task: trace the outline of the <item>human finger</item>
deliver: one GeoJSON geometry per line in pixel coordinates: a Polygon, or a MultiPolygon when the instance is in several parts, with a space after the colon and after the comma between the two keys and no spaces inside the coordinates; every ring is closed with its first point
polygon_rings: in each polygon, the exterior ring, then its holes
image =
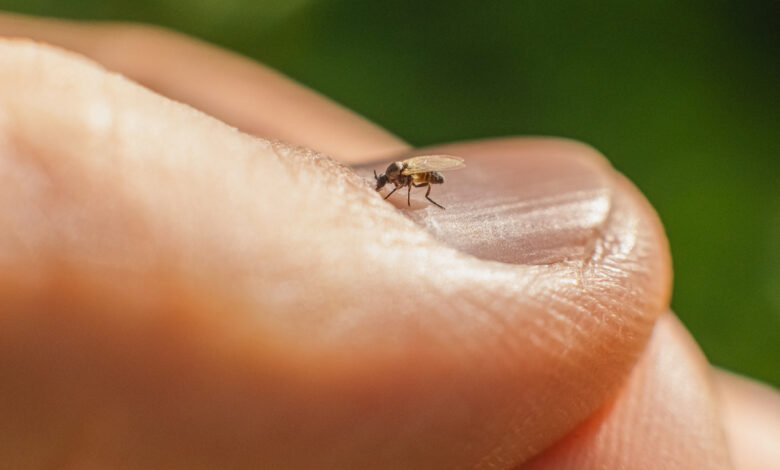
{"type": "Polygon", "coordinates": [[[710,368],[694,341],[676,318],[670,313],[659,320],[647,349],[632,372],[631,376],[613,400],[606,404],[602,410],[553,447],[521,468],[525,470],[609,469],[666,469],[670,470],[719,469],[733,468],[719,413],[716,394],[711,382],[710,368]]]}
{"type": "Polygon", "coordinates": [[[780,395],[770,387],[722,370],[714,370],[713,380],[719,401],[719,406],[727,440],[737,470],[771,470],[780,465],[780,395]]]}
{"type": "Polygon", "coordinates": [[[190,37],[160,28],[146,25],[100,22],[91,23],[30,17],[0,12],[0,36],[19,36],[46,42],[80,53],[166,96],[191,105],[243,131],[259,136],[313,148],[349,163],[405,151],[410,147],[400,139],[346,108],[263,65],[236,54],[190,37]]]}
{"type": "MultiPolygon", "coordinates": [[[[75,461],[85,466],[252,467],[256,466],[413,468],[506,467],[526,460],[563,436],[602,404],[628,375],[669,295],[669,256],[659,223],[643,198],[590,148],[565,141],[534,139],[461,144],[448,149],[480,162],[444,186],[441,200],[455,204],[445,212],[462,221],[458,237],[432,236],[388,204],[351,171],[313,152],[251,138],[191,109],[169,101],[62,51],[18,41],[2,43],[0,75],[2,183],[0,318],[0,409],[8,424],[1,428],[2,457],[12,462],[75,461]],[[469,187],[504,190],[479,200],[455,189],[469,187]],[[479,213],[468,201],[483,202],[482,232],[462,212],[479,213]],[[496,249],[485,253],[470,250],[480,238],[496,249]],[[527,229],[527,243],[511,234],[527,229]]],[[[439,209],[414,206],[437,220],[439,209]]]]}

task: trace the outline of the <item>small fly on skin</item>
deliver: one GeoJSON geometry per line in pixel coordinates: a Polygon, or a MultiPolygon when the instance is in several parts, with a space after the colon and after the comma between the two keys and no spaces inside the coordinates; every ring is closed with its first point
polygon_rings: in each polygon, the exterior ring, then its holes
{"type": "Polygon", "coordinates": [[[374,170],[377,192],[388,183],[395,184],[394,188],[384,199],[389,198],[397,189],[408,186],[407,203],[410,207],[410,195],[412,186],[417,187],[428,187],[425,197],[429,201],[441,209],[446,209],[430,198],[431,186],[435,184],[443,184],[444,178],[439,172],[458,169],[465,167],[464,160],[459,157],[448,155],[422,155],[391,163],[384,172],[378,175],[374,170]]]}

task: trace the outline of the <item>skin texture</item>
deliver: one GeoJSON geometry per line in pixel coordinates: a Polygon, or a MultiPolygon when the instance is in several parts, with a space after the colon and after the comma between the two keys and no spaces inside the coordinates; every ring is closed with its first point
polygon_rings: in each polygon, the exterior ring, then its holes
{"type": "MultiPolygon", "coordinates": [[[[656,216],[641,195],[589,147],[558,139],[512,139],[455,144],[433,149],[466,157],[469,168],[446,174],[447,182],[431,193],[448,211],[429,206],[419,194],[403,214],[382,200],[363,177],[393,158],[350,170],[313,151],[249,137],[189,107],[163,98],[72,54],[23,41],[0,42],[0,274],[0,417],[0,453],[6,464],[25,467],[306,468],[513,468],[533,458],[531,468],[557,468],[581,454],[594,469],[607,463],[655,462],[659,454],[675,468],[693,468],[704,457],[716,469],[730,466],[706,364],[681,327],[669,318],[656,326],[650,348],[644,349],[657,318],[668,306],[670,267],[666,242],[656,216]],[[637,439],[608,439],[625,431],[637,439]],[[660,356],[669,367],[652,367],[660,356]]],[[[365,135],[331,154],[354,161],[360,142],[376,142],[375,156],[406,145],[348,112],[308,92],[294,93],[297,110],[310,104],[313,117],[300,125],[273,107],[245,119],[273,122],[300,143],[339,128],[342,136],[365,135]]],[[[223,70],[239,58],[207,48],[211,57],[198,56],[189,66],[223,70]]],[[[36,20],[0,17],[0,35],[10,23],[15,35],[36,37],[36,20]]],[[[81,37],[79,24],[40,27],[54,43],[57,30],[74,46],[81,37]]],[[[161,50],[198,50],[198,45],[163,33],[161,50]]],[[[249,81],[250,96],[274,96],[275,81],[249,81]]],[[[208,84],[185,74],[177,79],[196,92],[208,84]]],[[[241,115],[241,100],[225,100],[226,115],[241,115]]],[[[164,70],[154,81],[163,94],[172,79],[164,70]]],[[[113,65],[132,77],[133,62],[113,65]]],[[[190,103],[215,115],[208,100],[190,103]]],[[[128,40],[124,47],[142,48],[149,42],[128,40]]],[[[391,201],[404,209],[406,200],[392,196],[391,201]]]]}

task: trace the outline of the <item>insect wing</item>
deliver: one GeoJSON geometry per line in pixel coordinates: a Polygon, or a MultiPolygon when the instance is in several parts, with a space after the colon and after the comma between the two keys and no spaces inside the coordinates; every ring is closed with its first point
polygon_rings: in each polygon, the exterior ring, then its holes
{"type": "Polygon", "coordinates": [[[447,155],[426,155],[409,158],[403,161],[408,166],[400,173],[407,175],[435,171],[442,171],[458,169],[465,167],[464,160],[459,157],[447,155]]]}

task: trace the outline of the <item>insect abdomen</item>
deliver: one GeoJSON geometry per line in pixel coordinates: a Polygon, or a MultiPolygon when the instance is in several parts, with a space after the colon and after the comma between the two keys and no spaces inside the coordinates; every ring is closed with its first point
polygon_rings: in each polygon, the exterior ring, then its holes
{"type": "Polygon", "coordinates": [[[412,176],[414,183],[418,183],[440,184],[444,182],[444,177],[438,172],[428,172],[413,174],[412,176]]]}

